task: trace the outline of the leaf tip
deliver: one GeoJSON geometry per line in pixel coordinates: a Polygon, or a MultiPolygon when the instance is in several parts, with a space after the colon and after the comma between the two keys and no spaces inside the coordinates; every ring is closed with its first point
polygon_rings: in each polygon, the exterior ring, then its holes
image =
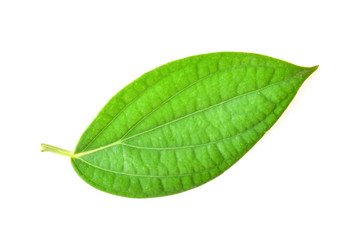
{"type": "Polygon", "coordinates": [[[312,72],[316,71],[319,67],[319,65],[314,65],[316,66],[310,67],[310,69],[312,72]]]}

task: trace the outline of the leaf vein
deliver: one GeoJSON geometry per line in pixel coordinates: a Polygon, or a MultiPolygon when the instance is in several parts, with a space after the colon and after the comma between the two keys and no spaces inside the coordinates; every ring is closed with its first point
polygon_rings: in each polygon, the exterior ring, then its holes
{"type": "Polygon", "coordinates": [[[231,101],[248,95],[253,93],[262,91],[263,90],[278,84],[289,81],[305,73],[308,70],[306,70],[296,74],[291,77],[275,83],[271,84],[268,85],[262,88],[247,92],[233,97],[223,101],[216,104],[211,105],[207,107],[194,112],[183,116],[168,122],[142,132],[131,136],[122,140],[121,142],[124,142],[128,140],[145,134],[151,132],[160,128],[190,117],[202,112],[209,110],[213,108],[224,104],[231,101]]]}

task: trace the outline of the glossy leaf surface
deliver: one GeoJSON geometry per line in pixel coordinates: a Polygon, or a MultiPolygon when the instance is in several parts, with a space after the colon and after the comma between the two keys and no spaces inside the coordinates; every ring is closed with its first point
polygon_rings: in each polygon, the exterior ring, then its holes
{"type": "Polygon", "coordinates": [[[118,195],[138,198],[164,196],[181,192],[191,189],[207,182],[221,174],[236,162],[254,145],[279,118],[293,98],[304,81],[317,67],[307,68],[298,66],[279,60],[261,55],[246,53],[210,53],[186,58],[166,64],[143,75],[116,94],[105,106],[86,130],[79,141],[71,160],[74,168],[81,178],[91,185],[101,190],[118,195]]]}

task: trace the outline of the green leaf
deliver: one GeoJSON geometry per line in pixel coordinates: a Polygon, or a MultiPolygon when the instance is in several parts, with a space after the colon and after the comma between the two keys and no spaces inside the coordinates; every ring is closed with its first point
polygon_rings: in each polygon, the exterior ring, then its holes
{"type": "Polygon", "coordinates": [[[94,187],[106,192],[127,197],[142,198],[164,196],[182,192],[199,186],[218,176],[234,164],[271,128],[287,107],[306,78],[316,70],[318,66],[307,68],[298,66],[276,59],[261,55],[246,53],[223,52],[194,56],[168,63],[145,74],[125,87],[108,102],[80,138],[74,153],[47,145],[42,146],[44,151],[51,151],[70,157],[74,169],[82,179],[94,187]]]}

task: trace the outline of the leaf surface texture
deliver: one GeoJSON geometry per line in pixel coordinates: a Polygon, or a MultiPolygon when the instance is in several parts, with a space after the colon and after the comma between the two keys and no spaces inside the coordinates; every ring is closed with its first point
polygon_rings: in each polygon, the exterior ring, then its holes
{"type": "Polygon", "coordinates": [[[117,195],[139,198],[165,196],[185,191],[203,184],[220,175],[237,161],[271,128],[287,107],[306,78],[315,71],[317,67],[307,68],[298,66],[273,58],[257,54],[224,52],[207,54],[194,56],[168,63],[145,74],[128,85],[114,96],[104,107],[83,134],[78,143],[72,158],[72,164],[77,173],[87,182],[98,189],[117,195]]]}

